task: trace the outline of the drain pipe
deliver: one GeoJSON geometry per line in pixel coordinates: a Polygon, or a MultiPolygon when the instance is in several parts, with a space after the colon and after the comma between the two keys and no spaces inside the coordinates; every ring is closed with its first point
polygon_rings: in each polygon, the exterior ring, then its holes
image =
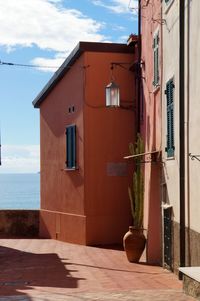
{"type": "Polygon", "coordinates": [[[141,106],[140,102],[141,84],[141,0],[138,0],[138,66],[137,70],[138,74],[137,73],[138,77],[137,96],[137,102],[138,108],[137,112],[138,116],[137,121],[137,133],[140,133],[140,124],[141,106]]]}
{"type": "Polygon", "coordinates": [[[185,128],[184,130],[185,124],[185,92],[184,88],[185,72],[185,23],[184,25],[185,19],[185,0],[180,0],[179,2],[180,8],[179,6],[180,12],[179,11],[180,20],[179,27],[180,25],[179,32],[180,43],[179,56],[179,134],[180,132],[179,148],[180,154],[179,152],[180,168],[179,180],[180,198],[180,266],[183,267],[185,266],[185,128]]]}
{"type": "Polygon", "coordinates": [[[189,127],[190,113],[190,62],[190,19],[191,21],[190,14],[190,0],[187,0],[187,55],[186,59],[187,63],[187,77],[186,81],[187,89],[187,102],[186,106],[187,110],[186,121],[187,139],[186,144],[186,158],[187,156],[186,163],[187,167],[186,165],[187,180],[186,184],[187,189],[186,200],[187,206],[186,204],[187,212],[187,228],[188,228],[186,240],[187,242],[187,261],[186,259],[187,265],[191,266],[191,259],[190,238],[190,189],[190,159],[188,154],[190,153],[189,141],[190,131],[189,127]]]}

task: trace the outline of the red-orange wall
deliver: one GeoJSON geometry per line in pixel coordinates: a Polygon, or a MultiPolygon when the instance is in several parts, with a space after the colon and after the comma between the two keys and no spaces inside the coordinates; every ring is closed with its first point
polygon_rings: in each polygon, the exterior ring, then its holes
{"type": "MultiPolygon", "coordinates": [[[[130,213],[130,207],[127,190],[129,180],[130,166],[127,166],[127,175],[108,175],[107,164],[114,163],[114,173],[119,172],[120,167],[126,163],[122,157],[128,153],[128,143],[134,140],[135,134],[134,111],[118,108],[105,108],[105,87],[110,80],[110,62],[133,62],[135,54],[98,53],[86,52],[81,55],[70,69],[54,88],[40,106],[41,146],[41,200],[40,235],[44,237],[51,237],[70,242],[85,244],[101,244],[121,242],[131,220],[130,213]],[[77,170],[71,171],[64,170],[65,166],[66,154],[65,127],[71,124],[77,124],[77,170]],[[68,115],[68,107],[75,105],[75,112],[68,115]]],[[[135,101],[134,74],[120,67],[115,67],[114,74],[117,82],[120,86],[122,100],[135,101]]]]}
{"type": "MultiPolygon", "coordinates": [[[[128,164],[123,158],[128,152],[128,144],[134,140],[135,134],[135,128],[134,111],[120,108],[105,108],[105,86],[110,82],[110,62],[133,62],[133,54],[117,54],[85,53],[85,64],[91,66],[86,69],[86,91],[84,113],[85,141],[85,200],[87,220],[87,240],[88,244],[109,243],[122,242],[122,238],[131,222],[130,213],[130,204],[127,191],[130,181],[127,176],[111,176],[107,170],[110,163],[119,164],[128,164]]],[[[134,105],[135,99],[134,74],[130,71],[124,69],[120,67],[115,67],[113,72],[116,83],[120,86],[121,98],[121,104],[125,101],[131,101],[134,105]]],[[[128,65],[123,66],[128,67],[128,65]]]]}
{"type": "Polygon", "coordinates": [[[79,59],[62,79],[58,83],[47,97],[42,103],[40,107],[41,148],[41,212],[40,235],[46,237],[49,232],[49,237],[65,240],[67,235],[68,241],[85,243],[84,235],[85,231],[84,186],[83,135],[83,72],[81,66],[85,65],[81,56],[79,59]],[[65,132],[66,126],[75,122],[78,128],[77,137],[77,158],[79,169],[72,172],[65,171],[66,151],[66,145],[65,132]],[[75,111],[72,115],[68,113],[68,108],[73,105],[75,106],[75,111]],[[74,235],[67,233],[73,233],[73,227],[75,223],[79,226],[74,235]],[[61,228],[62,223],[66,224],[61,228]]]}

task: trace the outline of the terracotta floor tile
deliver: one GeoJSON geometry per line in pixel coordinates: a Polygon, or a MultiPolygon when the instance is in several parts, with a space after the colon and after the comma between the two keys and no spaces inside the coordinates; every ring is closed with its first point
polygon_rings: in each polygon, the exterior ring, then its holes
{"type": "Polygon", "coordinates": [[[151,266],[143,264],[132,264],[128,262],[123,251],[110,249],[80,246],[61,242],[53,240],[35,239],[0,239],[0,263],[1,267],[0,280],[0,301],[9,300],[41,300],[51,300],[55,301],[70,300],[137,300],[142,301],[151,300],[158,301],[173,300],[188,301],[193,299],[182,294],[182,284],[175,275],[157,266],[151,266]]]}

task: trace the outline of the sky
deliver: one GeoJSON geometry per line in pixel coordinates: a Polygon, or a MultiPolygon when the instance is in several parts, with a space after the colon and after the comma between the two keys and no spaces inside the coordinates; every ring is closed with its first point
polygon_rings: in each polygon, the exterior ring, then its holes
{"type": "Polygon", "coordinates": [[[34,109],[32,103],[34,99],[51,77],[56,70],[67,57],[79,41],[126,43],[128,36],[132,33],[137,35],[137,0],[5,0],[0,0],[0,110],[0,119],[2,154],[2,164],[0,167],[0,173],[37,173],[40,169],[40,160],[39,156],[40,150],[39,109],[34,109]],[[23,67],[4,64],[2,63],[8,63],[32,65],[39,67],[23,67]]]}

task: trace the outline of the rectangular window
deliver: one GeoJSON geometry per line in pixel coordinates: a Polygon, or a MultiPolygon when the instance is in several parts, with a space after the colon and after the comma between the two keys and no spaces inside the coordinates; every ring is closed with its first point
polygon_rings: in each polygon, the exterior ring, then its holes
{"type": "Polygon", "coordinates": [[[165,95],[166,93],[167,107],[167,145],[166,147],[167,157],[173,157],[174,155],[175,146],[174,145],[174,86],[174,81],[175,80],[171,79],[167,82],[166,86],[165,95]]]}
{"type": "Polygon", "coordinates": [[[70,169],[75,169],[76,167],[76,125],[71,125],[66,127],[66,167],[70,169]]]}
{"type": "Polygon", "coordinates": [[[159,33],[158,33],[154,35],[153,44],[153,49],[154,65],[154,77],[153,84],[155,87],[158,86],[159,82],[159,33]]]}

